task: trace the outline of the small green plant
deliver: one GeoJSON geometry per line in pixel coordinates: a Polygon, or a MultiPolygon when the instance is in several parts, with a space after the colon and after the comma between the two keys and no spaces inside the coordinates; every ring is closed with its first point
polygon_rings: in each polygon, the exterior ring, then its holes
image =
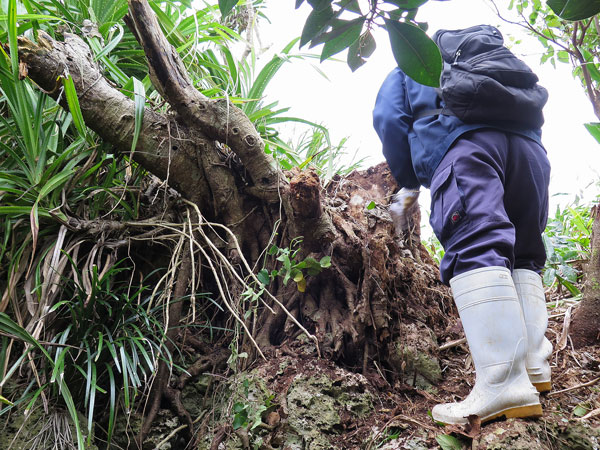
{"type": "Polygon", "coordinates": [[[465,447],[461,441],[455,437],[450,435],[443,434],[436,436],[436,440],[442,449],[443,450],[461,450],[465,447]]]}
{"type": "MultiPolygon", "coordinates": [[[[27,402],[26,410],[30,411],[41,394],[53,399],[63,398],[77,427],[79,428],[76,410],[86,410],[88,443],[92,433],[92,428],[105,412],[107,418],[106,439],[110,443],[119,410],[129,413],[133,410],[136,399],[143,384],[154,373],[158,358],[169,358],[162,345],[163,333],[160,319],[161,309],[156,307],[147,310],[152,296],[144,294],[149,287],[141,284],[137,289],[122,277],[122,272],[132,270],[123,264],[116,264],[100,275],[95,265],[88,276],[80,272],[73,260],[69,258],[75,277],[69,278],[63,277],[60,284],[63,299],[51,307],[47,313],[53,318],[48,324],[47,335],[52,335],[48,349],[21,328],[5,317],[0,322],[0,330],[22,342],[30,344],[26,353],[33,352],[35,361],[45,357],[47,363],[35,365],[41,379],[45,380],[33,394],[25,393],[26,399],[17,399],[14,403],[27,402]]],[[[7,372],[2,384],[13,375],[24,359],[19,357],[7,372]]]]}
{"type": "Polygon", "coordinates": [[[422,241],[423,246],[425,247],[430,255],[436,262],[439,265],[445,253],[444,249],[439,241],[436,236],[432,233],[428,238],[422,241]]]}
{"type": "Polygon", "coordinates": [[[581,292],[578,285],[581,275],[581,267],[589,255],[591,231],[593,219],[590,215],[590,206],[579,205],[577,199],[574,203],[564,208],[557,207],[554,217],[549,218],[547,226],[543,236],[547,259],[543,274],[543,281],[545,286],[550,287],[565,288],[572,296],[580,296],[581,292]]]}
{"type": "Polygon", "coordinates": [[[304,292],[306,288],[306,276],[314,276],[320,273],[322,270],[331,266],[331,256],[325,256],[318,261],[311,257],[306,257],[301,261],[297,261],[296,258],[300,250],[301,238],[296,238],[291,242],[289,247],[281,248],[275,245],[271,246],[267,253],[272,256],[276,256],[276,260],[281,262],[283,266],[278,269],[274,269],[270,272],[266,269],[262,269],[257,276],[260,282],[265,286],[278,276],[282,278],[284,285],[287,285],[290,279],[296,283],[299,291],[304,292]]]}
{"type": "Polygon", "coordinates": [[[273,406],[274,394],[267,395],[262,403],[257,405],[250,401],[250,383],[248,379],[244,379],[243,384],[243,390],[244,400],[235,402],[233,406],[233,421],[232,426],[234,430],[242,428],[246,428],[250,431],[252,431],[259,427],[262,422],[262,417],[263,413],[273,406]]]}
{"type": "Polygon", "coordinates": [[[386,429],[381,432],[386,434],[386,436],[381,439],[377,444],[375,448],[379,448],[383,446],[385,444],[392,441],[397,439],[400,437],[403,430],[400,428],[392,426],[384,428],[386,429]]]}

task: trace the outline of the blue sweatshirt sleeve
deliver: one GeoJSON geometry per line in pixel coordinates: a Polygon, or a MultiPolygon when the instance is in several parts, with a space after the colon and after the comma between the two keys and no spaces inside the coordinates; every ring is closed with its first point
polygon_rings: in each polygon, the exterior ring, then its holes
{"type": "Polygon", "coordinates": [[[408,135],[413,123],[413,114],[407,99],[404,73],[398,69],[394,69],[383,82],[377,97],[373,113],[373,125],[382,143],[383,152],[393,175],[400,187],[413,188],[418,188],[420,184],[413,168],[408,135]]]}

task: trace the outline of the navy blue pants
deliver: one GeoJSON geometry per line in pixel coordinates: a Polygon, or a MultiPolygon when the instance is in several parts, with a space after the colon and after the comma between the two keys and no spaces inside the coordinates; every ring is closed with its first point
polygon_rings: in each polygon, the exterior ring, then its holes
{"type": "Polygon", "coordinates": [[[543,147],[531,140],[522,136],[491,129],[481,129],[467,133],[457,140],[445,156],[434,173],[430,189],[432,198],[430,224],[446,252],[439,267],[442,281],[447,284],[452,277],[474,269],[490,266],[501,266],[510,269],[528,269],[539,273],[544,266],[546,255],[541,235],[546,225],[548,213],[548,189],[550,173],[550,165],[543,147]]]}

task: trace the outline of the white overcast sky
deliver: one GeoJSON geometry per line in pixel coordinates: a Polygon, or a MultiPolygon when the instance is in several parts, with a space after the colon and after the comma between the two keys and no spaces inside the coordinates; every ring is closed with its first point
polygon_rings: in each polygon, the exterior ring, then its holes
{"type": "MultiPolygon", "coordinates": [[[[549,64],[539,65],[542,48],[536,39],[523,32],[521,28],[502,22],[484,0],[453,0],[444,2],[430,1],[420,9],[417,19],[428,22],[432,32],[440,28],[456,29],[483,23],[499,26],[507,42],[510,35],[520,38],[524,43],[512,48],[514,52],[527,61],[540,78],[540,83],[550,91],[550,98],[545,110],[546,123],[543,128],[543,141],[552,164],[551,194],[568,193],[567,197],[554,197],[553,204],[571,199],[600,177],[600,146],[585,130],[583,123],[596,121],[592,108],[577,80],[573,79],[569,65],[557,63],[557,70],[549,64]]],[[[335,143],[344,137],[350,137],[347,146],[350,154],[357,150],[360,157],[368,157],[366,167],[382,161],[380,142],[372,127],[372,108],[380,84],[395,65],[386,33],[381,32],[376,36],[378,49],[363,67],[352,73],[344,63],[327,61],[319,65],[318,60],[294,61],[285,65],[270,84],[267,93],[271,100],[278,100],[280,107],[290,106],[290,114],[327,125],[335,143]],[[312,65],[317,66],[327,74],[329,80],[322,77],[312,65]]],[[[294,0],[267,0],[266,14],[271,20],[271,24],[262,22],[259,29],[263,46],[272,46],[259,63],[266,63],[274,51],[280,50],[295,37],[300,35],[305,18],[311,10],[309,5],[294,11],[294,0]]],[[[592,200],[599,189],[593,184],[584,193],[586,199],[592,200]]],[[[506,5],[508,1],[498,0],[498,5],[506,5]]],[[[345,52],[337,56],[345,60],[345,52]]]]}

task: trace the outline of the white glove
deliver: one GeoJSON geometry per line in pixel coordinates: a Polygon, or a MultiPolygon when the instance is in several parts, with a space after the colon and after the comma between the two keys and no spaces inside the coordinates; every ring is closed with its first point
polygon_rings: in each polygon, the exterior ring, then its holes
{"type": "Polygon", "coordinates": [[[405,232],[409,227],[409,219],[418,207],[419,189],[413,189],[403,188],[394,195],[393,201],[390,205],[389,209],[398,234],[405,232]]]}

